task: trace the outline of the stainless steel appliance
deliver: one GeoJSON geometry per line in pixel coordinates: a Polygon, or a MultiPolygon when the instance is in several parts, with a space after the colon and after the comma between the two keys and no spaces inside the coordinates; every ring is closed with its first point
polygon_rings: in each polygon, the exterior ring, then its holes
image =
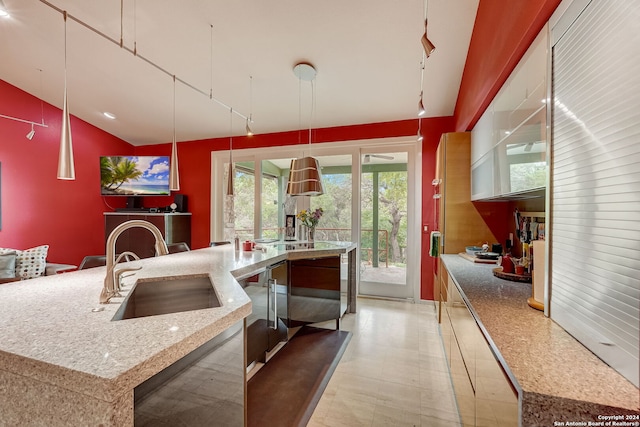
{"type": "Polygon", "coordinates": [[[288,281],[287,262],[282,262],[268,267],[254,276],[238,280],[252,301],[252,313],[247,319],[247,367],[257,362],[266,362],[271,352],[288,339],[288,330],[285,323],[288,317],[287,285],[288,281]]]}

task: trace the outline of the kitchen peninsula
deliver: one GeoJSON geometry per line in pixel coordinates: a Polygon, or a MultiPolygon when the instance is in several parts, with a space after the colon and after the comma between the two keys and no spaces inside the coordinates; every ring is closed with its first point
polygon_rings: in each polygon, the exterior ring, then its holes
{"type": "MultiPolygon", "coordinates": [[[[527,305],[527,298],[531,296],[531,285],[499,279],[491,273],[495,265],[483,265],[470,262],[457,255],[441,255],[447,279],[443,285],[441,306],[443,339],[453,355],[450,361],[458,402],[463,420],[466,415],[470,425],[476,425],[472,422],[494,416],[499,420],[504,416],[506,397],[510,392],[516,401],[512,407],[516,415],[509,415],[513,426],[517,416],[520,426],[553,426],[556,422],[603,421],[597,416],[620,416],[619,420],[637,422],[640,409],[640,396],[638,388],[597,357],[552,320],[527,305]],[[500,366],[499,374],[490,376],[493,382],[487,382],[486,359],[480,359],[481,342],[491,348],[492,357],[500,366]],[[477,381],[470,394],[461,393],[464,382],[455,383],[456,362],[462,360],[469,375],[464,378],[477,381]],[[500,371],[504,372],[508,392],[496,397],[495,388],[500,371]],[[459,338],[475,335],[474,328],[480,336],[473,344],[459,338]]],[[[511,405],[507,410],[512,414],[511,405]]]]}
{"type": "Polygon", "coordinates": [[[105,274],[105,267],[101,267],[0,285],[0,411],[3,425],[43,425],[54,426],[83,425],[132,426],[134,422],[134,388],[231,328],[243,329],[244,319],[252,312],[251,301],[235,278],[244,277],[280,261],[352,253],[356,245],[345,242],[333,243],[321,242],[312,247],[288,247],[273,245],[262,251],[235,251],[231,244],[131,262],[132,266],[143,267],[123,280],[127,291],[138,280],[201,275],[208,275],[214,286],[221,307],[116,321],[112,320],[123,300],[115,297],[110,304],[100,305],[98,301],[105,274]]]}

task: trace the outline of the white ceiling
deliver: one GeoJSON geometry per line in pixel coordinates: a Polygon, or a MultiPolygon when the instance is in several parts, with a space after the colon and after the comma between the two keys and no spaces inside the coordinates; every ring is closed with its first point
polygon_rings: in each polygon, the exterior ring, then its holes
{"type": "MultiPolygon", "coordinates": [[[[135,145],[171,142],[173,131],[173,73],[176,77],[176,138],[181,141],[219,137],[244,134],[245,120],[239,115],[253,116],[252,130],[257,134],[308,128],[328,127],[416,118],[421,81],[423,19],[425,4],[423,0],[325,0],[320,2],[307,0],[182,0],[123,0],[122,21],[120,0],[49,0],[51,4],[119,42],[122,27],[124,49],[68,18],[67,25],[67,76],[70,113],[135,145]],[[311,83],[299,81],[292,71],[295,64],[302,61],[313,63],[317,71],[313,95],[311,83]],[[111,121],[101,115],[106,110],[118,117],[111,121]],[[164,73],[139,57],[147,59],[169,73],[164,73]],[[135,44],[139,58],[131,54],[135,44]],[[229,107],[240,114],[230,114],[229,107]]],[[[0,19],[0,78],[61,109],[64,80],[64,21],[61,13],[40,0],[2,0],[12,17],[0,19]]],[[[438,48],[426,61],[424,76],[424,99],[428,117],[452,116],[479,0],[431,0],[428,4],[428,37],[438,48]]],[[[20,117],[39,122],[41,117],[20,117]]]]}

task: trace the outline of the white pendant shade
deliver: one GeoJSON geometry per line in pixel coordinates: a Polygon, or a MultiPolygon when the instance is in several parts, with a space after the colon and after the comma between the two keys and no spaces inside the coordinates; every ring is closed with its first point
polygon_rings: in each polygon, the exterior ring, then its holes
{"type": "Polygon", "coordinates": [[[75,180],[75,174],[71,131],[69,111],[68,112],[67,91],[65,83],[63,106],[62,127],[60,144],[59,155],[57,178],[63,180],[75,180]]]}
{"type": "Polygon", "coordinates": [[[317,196],[324,194],[322,182],[322,178],[318,161],[312,157],[302,157],[304,158],[293,159],[291,162],[288,184],[286,193],[290,195],[317,196]]]}

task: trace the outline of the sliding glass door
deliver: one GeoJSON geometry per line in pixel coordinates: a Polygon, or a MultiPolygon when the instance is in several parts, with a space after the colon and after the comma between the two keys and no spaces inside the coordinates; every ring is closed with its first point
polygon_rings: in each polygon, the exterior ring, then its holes
{"type": "Polygon", "coordinates": [[[409,192],[407,163],[408,155],[407,151],[379,151],[373,152],[365,150],[362,153],[360,209],[361,221],[361,261],[360,294],[400,298],[412,298],[413,290],[407,285],[408,201],[409,192]]]}
{"type": "MultiPolygon", "coordinates": [[[[251,238],[268,240],[290,238],[305,239],[296,217],[295,234],[286,235],[286,221],[304,209],[322,208],[323,215],[316,230],[315,241],[353,241],[358,243],[360,260],[359,271],[359,293],[363,295],[408,299],[419,296],[420,228],[420,199],[419,148],[415,142],[386,145],[379,142],[366,144],[345,143],[314,146],[311,154],[321,165],[325,194],[317,197],[290,196],[285,193],[291,160],[309,153],[289,147],[234,151],[234,196],[224,196],[227,181],[212,179],[212,216],[211,221],[212,241],[222,234],[228,239],[231,232],[228,228],[235,227],[233,233],[242,239],[251,238]]],[[[229,153],[212,152],[212,178],[224,168],[229,153]]]]}

